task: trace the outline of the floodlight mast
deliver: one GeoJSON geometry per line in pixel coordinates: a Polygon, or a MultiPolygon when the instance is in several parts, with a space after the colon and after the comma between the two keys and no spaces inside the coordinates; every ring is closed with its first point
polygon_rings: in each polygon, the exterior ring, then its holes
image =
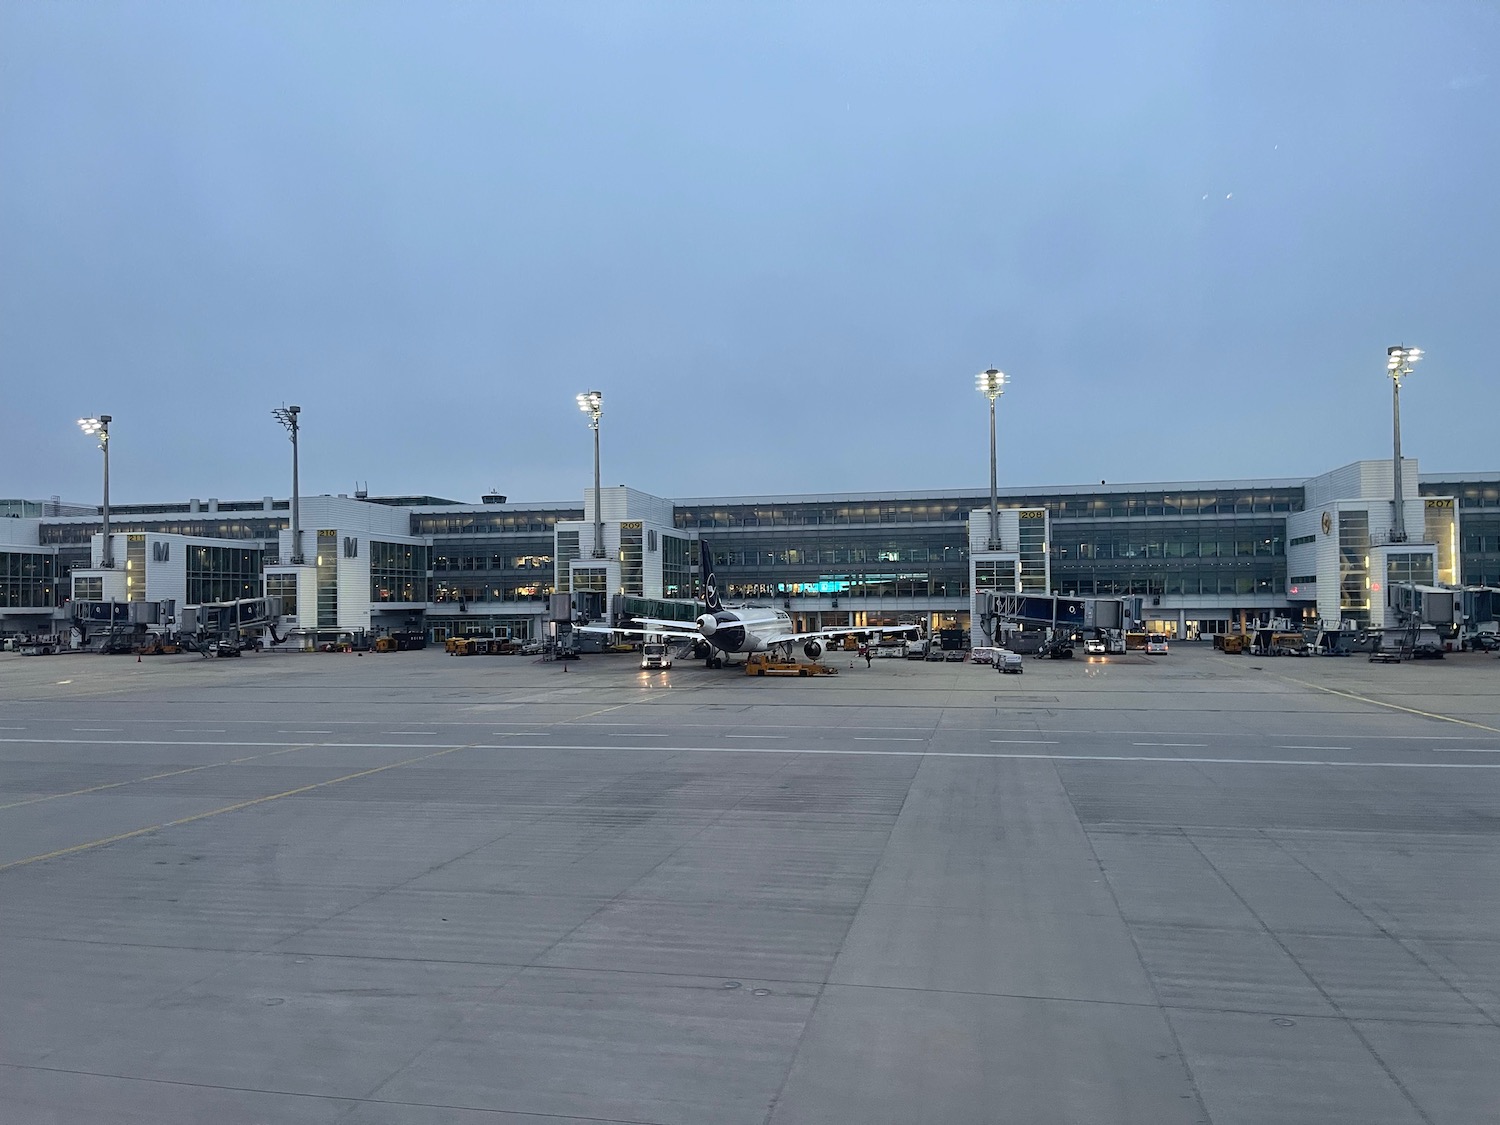
{"type": "Polygon", "coordinates": [[[1403,345],[1387,347],[1387,371],[1392,381],[1393,395],[1393,473],[1394,481],[1393,498],[1394,508],[1392,528],[1390,539],[1394,543],[1404,543],[1408,539],[1405,523],[1400,420],[1400,392],[1402,379],[1411,373],[1423,355],[1422,349],[1403,345]]]}
{"type": "Polygon", "coordinates": [[[996,401],[1003,393],[1009,376],[992,366],[975,377],[977,389],[989,399],[990,446],[990,522],[988,550],[1000,550],[1000,537],[998,531],[997,468],[996,439],[996,401]]]}
{"type": "Polygon", "coordinates": [[[112,415],[102,414],[97,416],[79,419],[78,424],[85,434],[90,436],[99,435],[99,449],[103,452],[103,467],[102,528],[103,550],[101,564],[103,568],[113,568],[113,561],[109,519],[109,424],[112,420],[112,415]]]}
{"type": "Polygon", "coordinates": [[[600,419],[602,415],[602,391],[590,390],[576,395],[578,406],[589,418],[589,424],[594,436],[594,509],[595,519],[593,559],[605,559],[601,497],[600,440],[600,419]]]}
{"type": "Polygon", "coordinates": [[[273,409],[272,414],[289,432],[293,450],[293,474],[291,508],[292,533],[290,561],[292,565],[302,565],[305,561],[302,550],[300,523],[299,462],[298,440],[300,425],[300,406],[292,405],[273,409]]]}

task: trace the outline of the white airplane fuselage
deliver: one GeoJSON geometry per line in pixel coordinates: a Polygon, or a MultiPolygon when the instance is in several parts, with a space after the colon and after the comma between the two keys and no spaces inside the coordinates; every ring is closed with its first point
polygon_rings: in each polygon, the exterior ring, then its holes
{"type": "Polygon", "coordinates": [[[714,612],[702,614],[697,620],[697,627],[704,640],[718,650],[731,654],[743,654],[766,651],[781,637],[794,631],[790,615],[785,611],[754,607],[745,607],[737,609],[722,608],[714,612]]]}

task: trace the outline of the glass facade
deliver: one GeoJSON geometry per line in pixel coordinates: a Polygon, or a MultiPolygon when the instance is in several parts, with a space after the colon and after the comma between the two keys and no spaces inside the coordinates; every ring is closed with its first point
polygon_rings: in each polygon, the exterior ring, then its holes
{"type": "Polygon", "coordinates": [[[1016,579],[1016,564],[1008,559],[982,559],[975,562],[974,584],[976,591],[993,590],[1014,591],[1016,579]]]}
{"type": "MultiPolygon", "coordinates": [[[[111,533],[161,533],[203,538],[275,540],[282,529],[290,525],[287,517],[219,519],[214,515],[194,516],[185,520],[172,515],[156,519],[122,518],[115,508],[111,508],[111,533]]],[[[39,541],[44,544],[88,544],[93,535],[102,531],[102,520],[63,523],[42,523],[39,530],[39,541]]]]}
{"type": "Polygon", "coordinates": [[[1425,552],[1420,553],[1388,553],[1386,559],[1386,572],[1385,579],[1387,590],[1395,583],[1410,583],[1430,585],[1434,582],[1435,575],[1432,555],[1425,552]]]}
{"type": "Polygon", "coordinates": [[[1105,525],[1061,521],[1053,526],[1052,562],[1055,591],[1065,595],[1129,595],[1176,596],[1286,594],[1284,521],[1277,519],[1231,520],[1180,519],[1172,522],[1144,521],[1105,525]]]}
{"type": "Polygon", "coordinates": [[[644,596],[643,575],[643,527],[640,521],[621,523],[620,536],[619,561],[621,565],[621,594],[633,596],[644,596]]]}
{"type": "Polygon", "coordinates": [[[415,513],[411,515],[411,535],[416,536],[461,536],[490,535],[525,532],[545,532],[550,534],[558,521],[582,520],[584,511],[580,507],[576,509],[559,509],[555,511],[462,512],[437,514],[415,513]]]}
{"type": "Polygon", "coordinates": [[[1027,592],[1047,592],[1047,521],[1044,511],[1022,511],[1019,516],[1019,545],[1021,590],[1027,592]]]}
{"type": "Polygon", "coordinates": [[[605,567],[582,567],[574,568],[573,575],[573,589],[577,592],[607,592],[607,571],[605,567]]]}
{"type": "Polygon", "coordinates": [[[58,605],[59,578],[56,558],[52,554],[0,549],[0,608],[46,608],[58,605]]]}
{"type": "Polygon", "coordinates": [[[570,563],[580,557],[579,532],[575,531],[556,532],[555,589],[557,593],[571,593],[570,563]]]}
{"type": "Polygon", "coordinates": [[[372,540],[370,544],[371,590],[371,603],[425,603],[429,601],[429,589],[430,549],[424,544],[404,544],[372,540]]]}
{"type": "Polygon", "coordinates": [[[339,544],[336,530],[323,529],[317,532],[316,574],[317,592],[317,627],[322,628],[332,628],[338,626],[338,594],[337,567],[339,544]]]}
{"type": "Polygon", "coordinates": [[[103,577],[81,576],[73,580],[73,595],[75,600],[98,601],[103,600],[103,577]]]}
{"type": "Polygon", "coordinates": [[[961,518],[951,525],[917,529],[841,528],[770,530],[751,537],[741,534],[710,537],[725,596],[736,599],[811,596],[958,598],[968,596],[968,536],[966,522],[961,518]]]}
{"type": "Polygon", "coordinates": [[[1361,625],[1368,625],[1370,617],[1369,592],[1369,560],[1370,538],[1368,513],[1364,511],[1341,511],[1338,516],[1340,591],[1340,610],[1342,618],[1352,620],[1361,625]]]}
{"type": "Polygon", "coordinates": [[[281,601],[281,611],[284,616],[295,616],[297,612],[297,577],[295,573],[268,573],[265,577],[265,592],[268,597],[279,597],[281,601]]]}
{"type": "Polygon", "coordinates": [[[693,597],[692,574],[693,545],[691,540],[663,533],[661,538],[663,597],[670,599],[687,599],[693,597]]]}
{"type": "MultiPolygon", "coordinates": [[[[263,553],[259,549],[210,546],[190,546],[187,551],[186,570],[186,594],[188,604],[198,605],[257,597],[262,587],[263,553]]],[[[144,558],[144,542],[142,542],[142,558],[144,558]]]]}
{"type": "MultiPolygon", "coordinates": [[[[132,534],[127,537],[125,557],[127,597],[127,601],[144,601],[146,596],[145,575],[146,542],[144,534],[132,534]]],[[[190,572],[192,559],[188,562],[190,572]]],[[[194,601],[190,595],[189,602],[194,601]]]]}
{"type": "Polygon", "coordinates": [[[1500,586],[1500,480],[1469,480],[1442,478],[1421,483],[1420,492],[1426,497],[1452,497],[1457,505],[1457,539],[1459,582],[1466,585],[1500,586]]]}

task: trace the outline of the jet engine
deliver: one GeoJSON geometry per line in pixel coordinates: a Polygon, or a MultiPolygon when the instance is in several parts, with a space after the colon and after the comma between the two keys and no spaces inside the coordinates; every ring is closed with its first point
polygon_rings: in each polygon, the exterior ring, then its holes
{"type": "Polygon", "coordinates": [[[710,613],[705,613],[696,619],[696,624],[701,634],[706,637],[712,637],[718,628],[718,622],[715,616],[710,613]]]}
{"type": "Polygon", "coordinates": [[[817,660],[822,653],[822,647],[816,640],[810,640],[804,644],[803,651],[809,660],[817,660]]]}

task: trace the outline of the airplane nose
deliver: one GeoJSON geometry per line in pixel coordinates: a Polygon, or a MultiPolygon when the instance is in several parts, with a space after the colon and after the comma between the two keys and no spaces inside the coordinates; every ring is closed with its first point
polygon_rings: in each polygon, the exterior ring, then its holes
{"type": "Polygon", "coordinates": [[[706,613],[698,618],[696,622],[698,628],[701,634],[706,637],[713,636],[717,629],[718,625],[717,619],[712,614],[706,613]]]}

